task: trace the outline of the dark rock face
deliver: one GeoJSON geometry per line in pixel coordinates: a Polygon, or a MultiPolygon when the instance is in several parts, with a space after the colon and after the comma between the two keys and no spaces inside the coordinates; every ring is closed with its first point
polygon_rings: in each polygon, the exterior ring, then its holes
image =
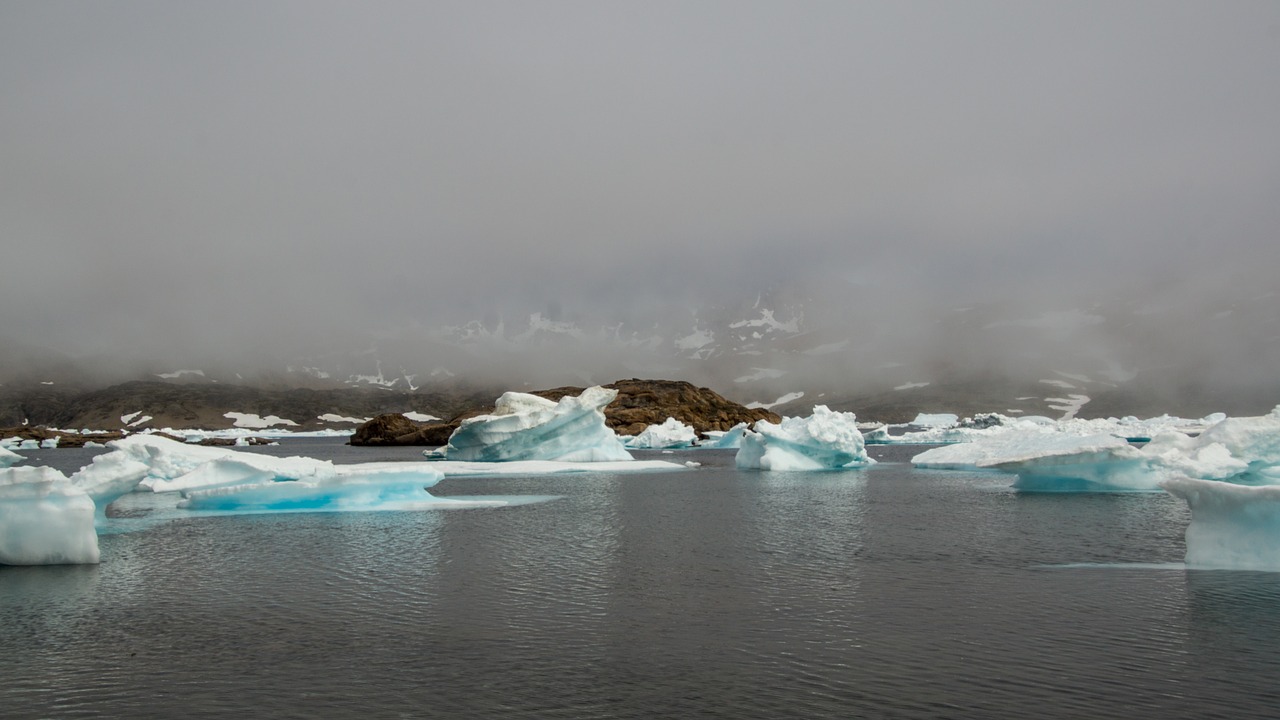
{"type": "Polygon", "coordinates": [[[420,426],[397,412],[378,416],[358,427],[350,440],[350,444],[361,446],[408,444],[394,441],[400,436],[415,433],[420,426]]]}
{"type": "MultiPolygon", "coordinates": [[[[636,435],[651,424],[660,424],[672,416],[699,432],[727,430],[740,423],[752,423],[762,419],[777,423],[781,417],[765,409],[750,409],[726,399],[711,390],[680,381],[629,379],[604,386],[618,390],[618,397],[604,409],[606,424],[618,434],[636,435]]],[[[399,415],[383,415],[358,428],[351,440],[351,445],[447,445],[449,437],[464,419],[488,413],[494,408],[492,404],[484,407],[473,407],[460,412],[448,422],[420,426],[399,415]]],[[[556,402],[562,397],[580,395],[584,389],[579,387],[562,387],[530,393],[556,402]]]]}

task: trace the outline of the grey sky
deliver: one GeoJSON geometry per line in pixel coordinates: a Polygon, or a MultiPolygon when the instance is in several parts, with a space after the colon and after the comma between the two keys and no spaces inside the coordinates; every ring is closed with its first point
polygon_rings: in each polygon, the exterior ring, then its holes
{"type": "Polygon", "coordinates": [[[342,328],[394,328],[553,307],[588,315],[636,318],[748,294],[765,285],[805,288],[832,307],[868,296],[908,295],[920,302],[897,303],[905,333],[929,331],[929,313],[939,305],[1031,297],[1066,308],[1087,304],[1096,293],[1215,298],[1251,284],[1273,291],[1280,262],[1280,5],[1273,2],[743,2],[85,3],[0,1],[0,229],[7,272],[0,289],[0,335],[77,352],[132,346],[141,354],[174,345],[226,353],[242,347],[343,336],[342,328]]]}

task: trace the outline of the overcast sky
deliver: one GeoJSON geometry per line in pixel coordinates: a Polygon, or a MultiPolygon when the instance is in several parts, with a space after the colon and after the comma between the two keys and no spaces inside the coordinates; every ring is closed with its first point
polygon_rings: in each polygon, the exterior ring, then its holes
{"type": "Polygon", "coordinates": [[[231,349],[285,338],[338,337],[338,328],[426,325],[496,312],[515,317],[552,308],[579,315],[634,317],[753,294],[758,287],[851,286],[928,299],[901,320],[910,329],[932,302],[1048,297],[1064,310],[1121,291],[1212,296],[1250,286],[1273,291],[1280,260],[1280,3],[1273,2],[504,2],[0,2],[0,221],[5,277],[0,286],[0,336],[75,351],[132,346],[142,353],[166,344],[231,349]]]}

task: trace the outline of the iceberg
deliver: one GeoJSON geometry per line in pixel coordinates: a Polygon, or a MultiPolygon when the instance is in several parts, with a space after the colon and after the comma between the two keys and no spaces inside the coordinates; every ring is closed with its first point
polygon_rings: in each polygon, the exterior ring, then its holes
{"type": "Polygon", "coordinates": [[[1038,437],[1027,443],[1007,446],[1002,454],[987,457],[978,463],[978,467],[1016,473],[1018,477],[1013,484],[1014,489],[1029,492],[1124,492],[1157,490],[1161,475],[1152,472],[1151,464],[1141,451],[1129,444],[1125,439],[1112,435],[1071,436],[1061,435],[1056,437],[1038,437]]]}
{"type": "Polygon", "coordinates": [[[70,482],[88,495],[94,501],[98,523],[105,522],[105,510],[113,501],[135,490],[138,486],[150,473],[150,467],[125,453],[110,452],[94,457],[90,464],[83,467],[71,476],[70,482]]]}
{"type": "Polygon", "coordinates": [[[957,415],[950,413],[920,413],[907,425],[912,425],[927,428],[943,428],[955,426],[959,419],[957,415]]]}
{"type": "Polygon", "coordinates": [[[664,423],[651,425],[626,443],[626,447],[632,449],[661,449],[684,448],[694,445],[697,439],[697,433],[693,428],[672,417],[668,417],[664,423]]]}
{"type": "Polygon", "coordinates": [[[521,460],[549,460],[573,462],[609,462],[633,459],[614,432],[606,425],[603,410],[617,395],[617,391],[597,386],[585,389],[578,397],[567,396],[556,402],[527,393],[507,392],[498,399],[493,413],[464,420],[442,452],[450,460],[488,462],[501,462],[521,460]]]}
{"type": "Polygon", "coordinates": [[[16,467],[0,470],[0,565],[94,564],[99,562],[99,550],[95,522],[95,503],[84,490],[72,484],[65,475],[49,467],[16,467]]]}
{"type": "Polygon", "coordinates": [[[109,444],[113,450],[94,459],[71,478],[72,483],[99,501],[99,514],[108,502],[140,486],[155,492],[181,492],[185,498],[178,506],[187,509],[244,512],[278,512],[413,509],[445,502],[425,492],[444,476],[432,463],[371,463],[343,465],[308,457],[282,457],[191,445],[156,436],[132,436],[109,444]]]}
{"type": "Polygon", "coordinates": [[[817,405],[810,416],[805,418],[787,417],[779,425],[762,420],[756,422],[753,430],[745,433],[735,459],[736,466],[741,469],[784,470],[812,470],[860,467],[874,462],[866,453],[863,437],[857,426],[855,414],[832,411],[825,405],[817,405]]]}
{"type": "Polygon", "coordinates": [[[1252,487],[1217,481],[1188,478],[1173,478],[1160,483],[1167,492],[1186,501],[1193,517],[1186,531],[1186,565],[1191,568],[1280,571],[1280,486],[1252,487]]]}
{"type": "Polygon", "coordinates": [[[737,449],[741,447],[742,440],[748,430],[748,423],[743,422],[734,426],[727,431],[709,431],[704,433],[707,437],[707,441],[698,446],[707,449],[737,449]]]}
{"type": "Polygon", "coordinates": [[[912,458],[916,467],[942,469],[994,469],[1018,474],[1015,489],[1048,492],[1088,492],[1149,491],[1158,489],[1163,481],[1182,476],[1250,485],[1280,484],[1280,408],[1267,416],[1247,418],[1204,418],[1216,421],[1194,438],[1178,430],[1155,431],[1159,428],[1178,425],[1164,420],[1142,426],[1155,433],[1142,448],[1132,446],[1114,424],[1088,421],[1033,430],[1023,433],[1006,431],[971,442],[931,449],[912,458]],[[1081,436],[1074,433],[1086,427],[1109,427],[1112,432],[1081,436]]]}
{"type": "Polygon", "coordinates": [[[17,453],[11,451],[4,447],[0,447],[0,469],[9,467],[25,460],[23,456],[17,453]]]}
{"type": "MultiPolygon", "coordinates": [[[[314,512],[408,510],[439,504],[439,499],[427,493],[427,488],[435,485],[443,478],[443,474],[424,463],[370,463],[365,465],[336,466],[331,474],[316,475],[303,479],[271,480],[225,485],[187,492],[178,507],[188,509],[239,512],[314,512]]],[[[210,465],[226,466],[236,460],[213,461],[210,465]]]]}

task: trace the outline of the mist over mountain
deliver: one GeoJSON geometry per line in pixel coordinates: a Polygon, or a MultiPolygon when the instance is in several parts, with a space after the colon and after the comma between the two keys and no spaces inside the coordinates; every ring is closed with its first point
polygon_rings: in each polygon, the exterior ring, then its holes
{"type": "Polygon", "coordinates": [[[742,402],[891,407],[956,405],[1039,413],[1269,409],[1277,398],[1280,193],[1280,9],[1273,3],[1136,2],[1119,5],[983,2],[954,7],[912,3],[474,4],[380,2],[376,8],[293,2],[197,5],[124,1],[107,5],[7,4],[0,7],[0,227],[8,273],[0,289],[0,380],[7,388],[96,387],[139,378],[277,388],[383,387],[392,392],[453,383],[521,389],[649,377],[691,380],[742,402]]]}

